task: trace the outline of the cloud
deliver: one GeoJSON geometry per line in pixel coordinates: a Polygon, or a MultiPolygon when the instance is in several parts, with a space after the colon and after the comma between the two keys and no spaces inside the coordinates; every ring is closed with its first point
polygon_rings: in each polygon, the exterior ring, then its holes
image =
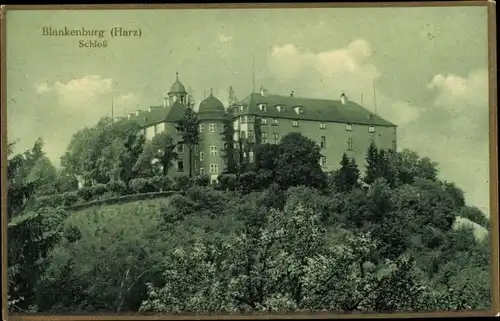
{"type": "Polygon", "coordinates": [[[45,82],[35,86],[37,94],[45,94],[55,92],[60,99],[70,104],[90,100],[111,92],[112,88],[112,79],[108,78],[103,78],[98,75],[89,75],[82,78],[70,80],[66,84],[58,81],[52,84],[49,84],[45,82]]]}
{"type": "MultiPolygon", "coordinates": [[[[114,116],[122,116],[137,109],[144,109],[146,105],[141,96],[133,92],[120,92],[117,88],[113,88],[115,83],[113,79],[96,75],[87,75],[80,78],[76,78],[68,81],[45,82],[35,85],[35,91],[39,96],[37,100],[37,111],[33,113],[29,120],[32,125],[9,129],[9,133],[13,133],[14,137],[26,137],[26,141],[31,143],[39,133],[44,132],[43,139],[47,142],[45,148],[47,154],[56,165],[59,163],[59,158],[64,152],[72,136],[79,130],[86,126],[92,126],[102,117],[111,116],[111,107],[113,102],[114,116]],[[53,126],[54,118],[59,120],[57,126],[53,126]],[[48,132],[45,128],[52,128],[48,132]]],[[[24,118],[24,122],[29,121],[24,118]]]]}
{"type": "Polygon", "coordinates": [[[233,37],[231,36],[226,36],[221,34],[220,36],[219,34],[219,41],[222,43],[228,43],[232,41],[233,37]]]}
{"type": "Polygon", "coordinates": [[[54,84],[54,88],[63,99],[70,102],[76,102],[84,100],[91,100],[101,95],[111,92],[112,88],[112,79],[108,78],[103,78],[98,75],[91,75],[78,79],[74,79],[66,83],[57,82],[54,84]]]}
{"type": "Polygon", "coordinates": [[[45,82],[40,84],[39,84],[35,86],[36,93],[39,94],[44,94],[49,92],[53,89],[45,82]]]}
{"type": "Polygon", "coordinates": [[[472,106],[484,106],[488,104],[488,71],[484,69],[471,72],[466,78],[451,74],[446,76],[446,77],[441,74],[435,75],[427,87],[430,89],[436,90],[438,93],[434,101],[434,105],[448,108],[453,112],[463,112],[465,108],[472,106]]]}

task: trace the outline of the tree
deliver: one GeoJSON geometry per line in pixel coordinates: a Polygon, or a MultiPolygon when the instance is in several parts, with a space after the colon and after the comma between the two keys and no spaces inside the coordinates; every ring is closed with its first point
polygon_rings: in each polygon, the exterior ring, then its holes
{"type": "Polygon", "coordinates": [[[176,146],[172,137],[167,132],[163,132],[156,135],[151,141],[147,143],[133,170],[136,176],[146,177],[155,176],[155,172],[154,167],[155,159],[159,161],[162,175],[167,176],[169,170],[173,164],[173,160],[177,159],[178,155],[175,151],[176,146]]]}
{"type": "Polygon", "coordinates": [[[181,132],[182,138],[181,143],[187,144],[189,151],[189,177],[192,178],[193,172],[193,147],[199,144],[199,122],[198,117],[196,113],[193,109],[194,104],[191,100],[187,102],[184,114],[181,120],[177,121],[176,128],[181,132]]]}
{"type": "Polygon", "coordinates": [[[341,168],[335,172],[333,180],[337,191],[343,193],[351,191],[353,188],[358,187],[359,183],[358,183],[360,175],[359,170],[355,161],[354,158],[349,159],[347,155],[344,152],[340,162],[341,168]]]}
{"type": "Polygon", "coordinates": [[[366,157],[366,169],[365,173],[364,182],[368,184],[372,184],[377,178],[381,177],[379,162],[380,162],[379,156],[379,152],[374,142],[372,142],[369,147],[366,157]]]}
{"type": "Polygon", "coordinates": [[[327,179],[326,175],[322,170],[319,162],[321,157],[320,148],[315,142],[299,133],[291,133],[282,137],[278,147],[279,155],[276,160],[276,170],[275,175],[277,183],[284,188],[301,185],[309,186],[321,189],[327,187],[327,179]]]}
{"type": "Polygon", "coordinates": [[[237,159],[238,156],[234,141],[234,128],[232,123],[230,119],[225,119],[223,128],[222,139],[224,146],[225,146],[222,151],[222,157],[226,165],[224,172],[228,174],[236,174],[238,170],[237,159]]]}
{"type": "Polygon", "coordinates": [[[139,133],[140,129],[139,124],[132,120],[126,120],[114,121],[108,118],[102,118],[96,125],[90,128],[85,128],[74,134],[66,152],[61,158],[61,167],[69,174],[81,176],[87,185],[102,183],[106,183],[120,175],[123,175],[122,179],[128,180],[131,167],[135,166],[135,157],[138,157],[142,139],[139,133]],[[128,153],[128,157],[123,155],[128,153]]]}
{"type": "Polygon", "coordinates": [[[271,210],[265,224],[255,233],[240,232],[225,242],[197,242],[191,246],[176,249],[169,258],[165,260],[164,285],[157,287],[150,284],[149,297],[141,306],[142,311],[168,312],[275,311],[317,311],[324,310],[341,312],[364,311],[415,311],[420,309],[424,290],[416,276],[414,262],[406,256],[377,265],[368,261],[376,245],[367,235],[347,236],[342,244],[332,247],[326,246],[323,228],[318,217],[307,206],[286,206],[283,211],[271,210]]]}
{"type": "Polygon", "coordinates": [[[428,158],[420,158],[417,153],[407,149],[405,149],[397,153],[398,178],[401,183],[405,184],[409,184],[413,183],[416,177],[432,180],[437,180],[437,163],[433,162],[428,158]]]}

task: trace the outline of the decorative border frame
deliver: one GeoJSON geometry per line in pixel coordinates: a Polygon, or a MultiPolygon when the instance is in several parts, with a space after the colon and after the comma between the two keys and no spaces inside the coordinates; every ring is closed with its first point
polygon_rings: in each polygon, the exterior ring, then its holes
{"type": "Polygon", "coordinates": [[[246,320],[253,319],[325,319],[336,318],[341,319],[364,318],[437,317],[445,317],[500,316],[500,284],[499,249],[500,245],[499,232],[498,193],[498,149],[497,94],[496,37],[496,13],[495,2],[491,1],[384,2],[346,3],[274,3],[206,4],[113,4],[63,5],[4,5],[0,7],[0,46],[1,76],[0,80],[1,98],[0,113],[1,161],[1,251],[2,267],[1,272],[2,316],[2,320],[45,320],[49,321],[68,320],[152,320],[169,319],[186,320],[195,318],[208,320],[221,319],[231,320],[236,319],[246,320]],[[288,8],[300,8],[405,7],[446,7],[449,6],[486,6],[488,17],[488,57],[490,125],[490,208],[492,287],[492,305],[489,311],[446,312],[377,314],[377,313],[364,314],[358,313],[347,314],[327,313],[275,313],[208,315],[193,314],[163,315],[142,314],[116,315],[109,314],[99,315],[83,315],[63,316],[19,314],[8,315],[7,296],[8,279],[7,274],[7,216],[6,212],[7,192],[7,148],[8,143],[6,129],[7,124],[6,73],[6,15],[7,11],[26,10],[140,10],[161,9],[197,9],[288,8]]]}

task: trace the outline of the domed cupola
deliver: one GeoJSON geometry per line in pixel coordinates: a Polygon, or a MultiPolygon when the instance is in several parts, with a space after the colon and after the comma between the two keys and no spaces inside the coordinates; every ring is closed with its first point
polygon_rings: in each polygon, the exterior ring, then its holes
{"type": "Polygon", "coordinates": [[[204,100],[200,103],[199,110],[198,112],[216,112],[218,111],[225,112],[225,109],[223,103],[213,95],[212,91],[209,96],[204,100]]]}
{"type": "Polygon", "coordinates": [[[187,92],[184,86],[179,80],[178,76],[178,72],[176,72],[176,80],[172,85],[168,94],[169,95],[177,94],[180,95],[186,95],[187,93],[187,92]]]}
{"type": "Polygon", "coordinates": [[[225,116],[225,108],[222,102],[213,95],[212,91],[211,91],[210,95],[200,103],[198,111],[198,115],[199,114],[201,119],[206,118],[220,118],[225,116]]]}

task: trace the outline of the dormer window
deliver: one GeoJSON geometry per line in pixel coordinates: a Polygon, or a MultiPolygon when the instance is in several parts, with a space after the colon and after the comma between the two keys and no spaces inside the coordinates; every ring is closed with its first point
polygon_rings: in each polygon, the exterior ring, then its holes
{"type": "Polygon", "coordinates": [[[267,110],[267,105],[263,103],[259,104],[258,106],[260,110],[261,111],[266,112],[267,110]]]}
{"type": "Polygon", "coordinates": [[[242,112],[244,110],[244,106],[242,104],[240,107],[239,105],[239,110],[242,112]]]}
{"type": "Polygon", "coordinates": [[[294,112],[295,110],[296,114],[302,114],[303,112],[303,107],[297,106],[298,107],[294,107],[294,112]]]}
{"type": "Polygon", "coordinates": [[[346,131],[352,131],[352,124],[346,124],[346,131]]]}
{"type": "Polygon", "coordinates": [[[285,112],[285,106],[281,105],[277,105],[276,108],[278,111],[279,112],[285,112]]]}

